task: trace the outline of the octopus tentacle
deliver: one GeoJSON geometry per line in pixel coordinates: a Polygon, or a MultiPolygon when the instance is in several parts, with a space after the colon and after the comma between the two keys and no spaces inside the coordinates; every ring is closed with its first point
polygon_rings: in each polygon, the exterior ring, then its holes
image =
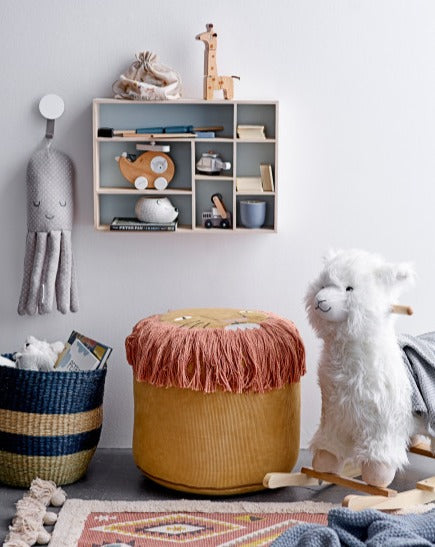
{"type": "Polygon", "coordinates": [[[30,277],[33,265],[35,252],[36,240],[36,232],[28,232],[26,238],[26,244],[24,264],[24,271],[22,285],[18,307],[18,314],[23,316],[26,312],[26,307],[28,299],[30,286],[30,277]]]}
{"type": "Polygon", "coordinates": [[[26,310],[29,315],[34,315],[37,310],[38,295],[41,287],[41,278],[46,252],[47,232],[36,232],[36,241],[33,264],[31,270],[29,292],[27,301],[26,310]]]}
{"type": "Polygon", "coordinates": [[[64,314],[68,312],[70,308],[71,280],[72,273],[72,254],[71,231],[61,231],[59,266],[59,267],[56,279],[56,287],[57,309],[64,314]]]}
{"type": "Polygon", "coordinates": [[[77,283],[77,279],[75,271],[75,268],[74,259],[72,255],[72,260],[71,283],[71,303],[70,308],[72,312],[77,312],[79,308],[78,291],[77,283]]]}
{"type": "Polygon", "coordinates": [[[46,254],[45,257],[41,282],[41,288],[38,299],[38,310],[39,314],[48,313],[52,311],[54,298],[56,276],[58,271],[61,240],[61,231],[48,231],[46,254]]]}

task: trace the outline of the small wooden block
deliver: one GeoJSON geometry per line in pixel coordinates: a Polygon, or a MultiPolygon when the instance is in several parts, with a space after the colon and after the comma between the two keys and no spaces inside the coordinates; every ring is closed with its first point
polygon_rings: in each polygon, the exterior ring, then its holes
{"type": "Polygon", "coordinates": [[[212,200],[220,215],[223,219],[226,219],[227,217],[227,212],[221,200],[216,196],[214,196],[212,200]]]}
{"type": "MultiPolygon", "coordinates": [[[[296,473],[270,473],[266,474],[263,480],[263,485],[268,488],[276,488],[290,486],[318,486],[322,482],[327,483],[327,481],[310,477],[306,474],[301,472],[296,473]]],[[[343,470],[343,474],[347,477],[355,477],[361,475],[361,467],[348,464],[346,464],[343,470]]]]}
{"type": "Polygon", "coordinates": [[[356,511],[371,508],[383,511],[387,511],[398,510],[417,505],[421,505],[435,501],[435,492],[431,490],[425,490],[418,488],[411,490],[397,493],[397,495],[393,497],[387,498],[380,496],[368,496],[350,495],[344,498],[342,505],[356,511]]]}
{"type": "Polygon", "coordinates": [[[418,489],[433,492],[435,492],[435,476],[434,476],[427,479],[417,482],[416,487],[418,489]]]}
{"type": "MultiPolygon", "coordinates": [[[[361,510],[372,507],[377,504],[381,503],[387,499],[383,496],[374,496],[370,495],[368,496],[356,495],[352,494],[345,497],[342,502],[342,506],[356,511],[361,510]]],[[[394,497],[390,499],[395,499],[394,497]]]]}
{"type": "Polygon", "coordinates": [[[425,456],[431,458],[435,458],[435,454],[433,454],[431,450],[430,445],[424,443],[420,443],[416,445],[409,448],[410,452],[425,456]]]}
{"type": "Polygon", "coordinates": [[[263,480],[263,485],[267,488],[271,489],[289,486],[312,486],[319,485],[319,480],[309,477],[303,473],[280,473],[270,473],[266,474],[263,480]]]}
{"type": "Polygon", "coordinates": [[[407,315],[413,315],[413,311],[411,307],[410,306],[398,305],[393,305],[391,309],[392,314],[393,313],[407,315]]]}
{"type": "Polygon", "coordinates": [[[311,477],[328,482],[357,490],[373,495],[389,497],[396,496],[398,491],[389,488],[372,486],[360,480],[355,479],[332,473],[318,472],[311,468],[302,467],[301,472],[306,474],[311,477]]]}

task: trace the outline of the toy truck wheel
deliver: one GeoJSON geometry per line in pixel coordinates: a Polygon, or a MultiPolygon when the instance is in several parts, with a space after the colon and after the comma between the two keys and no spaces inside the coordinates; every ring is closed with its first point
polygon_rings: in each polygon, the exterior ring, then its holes
{"type": "Polygon", "coordinates": [[[134,184],[135,187],[140,190],[147,188],[148,184],[148,181],[146,177],[144,176],[140,176],[135,179],[134,184]]]}
{"type": "Polygon", "coordinates": [[[209,229],[212,228],[212,221],[210,219],[206,219],[204,224],[205,228],[209,229]]]}
{"type": "Polygon", "coordinates": [[[158,177],[154,182],[154,187],[158,190],[164,190],[168,185],[168,181],[163,177],[158,177]]]}
{"type": "Polygon", "coordinates": [[[222,228],[226,229],[230,227],[228,219],[222,219],[220,222],[221,229],[222,228]]]}

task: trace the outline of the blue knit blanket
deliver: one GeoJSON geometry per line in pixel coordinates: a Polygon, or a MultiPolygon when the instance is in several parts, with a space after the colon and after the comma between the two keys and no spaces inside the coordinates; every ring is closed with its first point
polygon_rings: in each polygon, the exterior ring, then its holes
{"type": "Polygon", "coordinates": [[[429,547],[435,545],[435,509],[423,514],[389,515],[376,510],[370,509],[357,512],[346,508],[331,509],[328,515],[328,527],[315,524],[302,524],[288,530],[272,543],[273,547],[359,547],[363,546],[376,547],[429,547]]]}
{"type": "Polygon", "coordinates": [[[427,431],[430,435],[435,436],[435,331],[417,336],[403,334],[398,337],[399,346],[401,347],[403,359],[407,370],[412,389],[412,401],[413,413],[421,418],[427,431]]]}

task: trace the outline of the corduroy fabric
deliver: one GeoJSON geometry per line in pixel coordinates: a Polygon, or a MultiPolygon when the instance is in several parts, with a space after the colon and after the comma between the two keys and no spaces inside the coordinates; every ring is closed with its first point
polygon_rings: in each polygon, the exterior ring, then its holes
{"type": "Polygon", "coordinates": [[[135,404],[133,446],[133,453],[136,464],[151,479],[167,487],[183,491],[211,495],[227,495],[264,489],[262,482],[265,474],[269,472],[290,472],[296,462],[299,450],[300,422],[300,382],[289,384],[280,389],[259,393],[236,394],[222,391],[208,394],[181,388],[162,388],[134,380],[134,398],[135,404]]]}
{"type": "Polygon", "coordinates": [[[27,487],[36,476],[48,480],[52,480],[58,484],[66,484],[78,480],[85,472],[99,440],[102,423],[102,407],[106,369],[86,372],[50,372],[28,371],[5,367],[0,367],[0,481],[10,485],[27,487]]]}

